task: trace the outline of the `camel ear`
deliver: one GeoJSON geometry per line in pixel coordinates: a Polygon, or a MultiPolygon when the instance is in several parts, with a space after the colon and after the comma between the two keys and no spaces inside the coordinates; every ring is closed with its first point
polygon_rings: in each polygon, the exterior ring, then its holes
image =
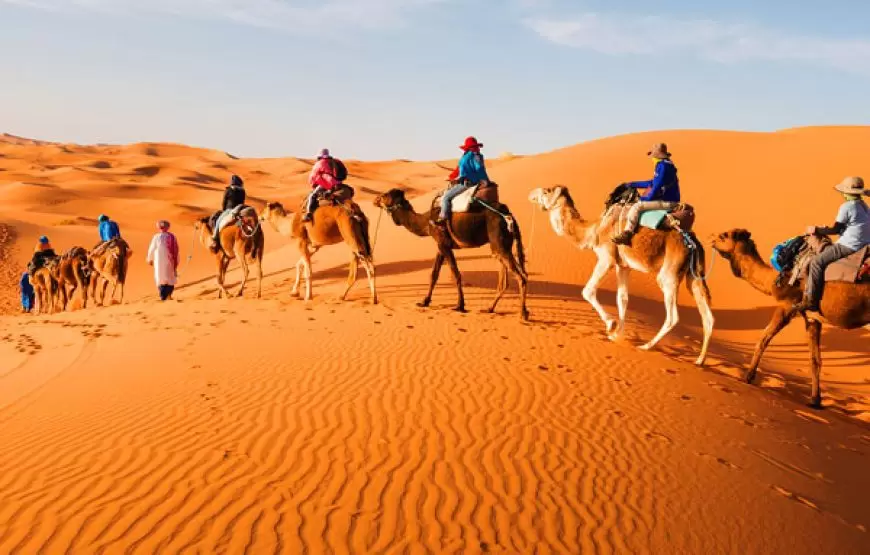
{"type": "Polygon", "coordinates": [[[733,232],[733,236],[735,240],[739,240],[748,241],[751,237],[751,232],[745,229],[738,229],[733,232]]]}

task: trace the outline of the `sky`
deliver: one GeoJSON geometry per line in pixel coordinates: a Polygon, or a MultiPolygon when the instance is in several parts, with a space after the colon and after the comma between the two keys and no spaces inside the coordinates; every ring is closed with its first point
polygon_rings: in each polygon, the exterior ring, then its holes
{"type": "Polygon", "coordinates": [[[312,156],[323,146],[348,159],[428,159],[453,157],[466,135],[478,136],[489,154],[542,152],[601,137],[648,130],[699,128],[766,131],[806,125],[870,124],[870,2],[783,0],[680,1],[590,0],[0,0],[0,131],[45,140],[83,143],[176,142],[224,150],[238,156],[312,156]]]}

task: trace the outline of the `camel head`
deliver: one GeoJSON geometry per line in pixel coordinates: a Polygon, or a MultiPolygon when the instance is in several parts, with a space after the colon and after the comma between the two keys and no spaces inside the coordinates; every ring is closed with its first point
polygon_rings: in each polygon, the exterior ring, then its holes
{"type": "Polygon", "coordinates": [[[558,206],[561,199],[570,206],[573,206],[573,200],[570,195],[567,188],[563,186],[557,186],[546,188],[537,188],[531,191],[528,198],[530,202],[539,206],[544,211],[549,211],[558,206]]]}
{"type": "Polygon", "coordinates": [[[378,196],[374,200],[374,205],[378,208],[383,209],[391,213],[400,208],[410,208],[410,204],[406,199],[404,191],[394,188],[378,196]]]}
{"type": "Polygon", "coordinates": [[[286,217],[287,214],[283,206],[280,202],[266,202],[263,212],[260,215],[260,222],[270,221],[276,217],[286,217]]]}
{"type": "Polygon", "coordinates": [[[712,241],[712,246],[721,256],[727,260],[731,260],[735,254],[757,252],[756,247],[749,231],[744,229],[733,229],[716,235],[712,241]]]}

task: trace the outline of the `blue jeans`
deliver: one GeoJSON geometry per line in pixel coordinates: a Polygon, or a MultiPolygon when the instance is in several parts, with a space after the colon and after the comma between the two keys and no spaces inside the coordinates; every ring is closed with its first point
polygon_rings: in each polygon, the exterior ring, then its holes
{"type": "Polygon", "coordinates": [[[469,183],[461,183],[449,188],[443,195],[441,201],[441,218],[445,219],[449,218],[451,211],[451,203],[454,198],[473,186],[469,183]]]}
{"type": "Polygon", "coordinates": [[[320,186],[316,186],[312,191],[309,196],[307,200],[307,206],[306,210],[307,214],[312,214],[316,207],[319,197],[319,196],[327,190],[320,186]]]}

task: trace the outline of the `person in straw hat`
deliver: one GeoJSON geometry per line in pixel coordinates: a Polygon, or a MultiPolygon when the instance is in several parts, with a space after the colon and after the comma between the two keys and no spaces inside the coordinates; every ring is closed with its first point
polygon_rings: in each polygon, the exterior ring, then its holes
{"type": "Polygon", "coordinates": [[[824,285],[825,268],[834,261],[847,257],[870,243],[870,208],[863,197],[870,194],[870,190],[865,189],[864,180],[859,177],[848,177],[834,188],[844,196],[845,201],[839,208],[835,224],[830,227],[809,226],[805,232],[810,235],[840,235],[838,241],[825,249],[810,262],[807,282],[803,301],[795,306],[796,310],[818,312],[824,285]]]}
{"type": "Polygon", "coordinates": [[[654,145],[647,154],[655,165],[654,179],[647,181],[632,182],[625,185],[635,188],[647,190],[640,196],[640,201],[636,203],[629,209],[624,230],[611,240],[615,243],[621,245],[630,245],[637,228],[642,212],[653,210],[673,210],[680,202],[680,190],[677,169],[671,159],[671,155],[666,144],[660,143],[654,145]]]}

